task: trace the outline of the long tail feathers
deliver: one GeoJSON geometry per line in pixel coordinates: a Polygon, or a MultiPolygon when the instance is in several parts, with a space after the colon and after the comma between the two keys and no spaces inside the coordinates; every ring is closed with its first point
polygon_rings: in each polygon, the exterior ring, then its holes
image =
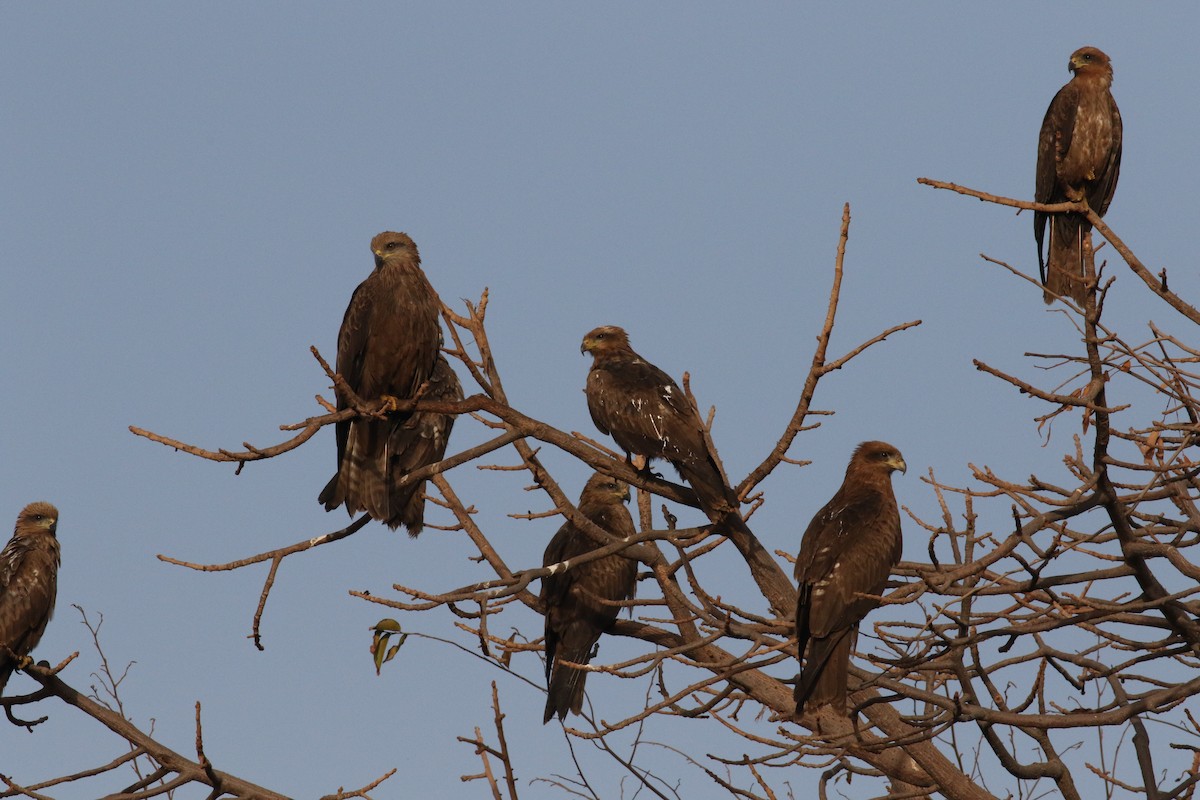
{"type": "MultiPolygon", "coordinates": [[[[394,529],[404,524],[410,536],[415,538],[423,529],[426,484],[424,480],[400,486],[395,485],[404,474],[403,467],[395,464],[395,456],[421,446],[430,447],[419,436],[403,428],[388,429],[388,423],[356,422],[352,425],[342,465],[317,498],[329,511],[344,503],[349,514],[365,511],[368,515],[394,529]]],[[[416,453],[432,460],[440,460],[445,445],[435,453],[416,453]]]]}
{"type": "Polygon", "coordinates": [[[352,421],[343,459],[338,471],[318,497],[328,511],[344,503],[348,513],[366,512],[374,519],[386,521],[391,518],[391,499],[386,481],[388,423],[352,421]]]}
{"type": "Polygon", "coordinates": [[[731,511],[736,512],[739,506],[738,500],[714,463],[709,461],[699,462],[678,461],[673,463],[683,479],[689,484],[696,494],[703,510],[712,518],[714,513],[718,519],[731,511]]]}
{"type": "Polygon", "coordinates": [[[829,704],[837,712],[845,714],[849,658],[852,639],[850,627],[836,632],[828,637],[810,639],[808,652],[794,689],[797,715],[829,704]]]}
{"type": "Polygon", "coordinates": [[[548,674],[548,694],[544,717],[544,724],[556,715],[562,720],[568,712],[578,715],[582,709],[587,671],[564,665],[563,660],[578,664],[586,664],[590,662],[594,648],[601,634],[600,630],[586,621],[577,621],[565,627],[556,643],[547,642],[548,674]]]}
{"type": "Polygon", "coordinates": [[[588,678],[587,670],[565,666],[564,661],[580,664],[590,663],[595,645],[600,639],[600,629],[587,620],[577,620],[565,626],[553,640],[547,637],[546,648],[546,667],[548,671],[546,707],[546,713],[541,723],[550,722],[550,718],[556,714],[561,721],[568,711],[578,715],[583,709],[583,686],[588,678]]]}
{"type": "Polygon", "coordinates": [[[569,712],[577,715],[581,713],[587,672],[555,662],[548,688],[548,695],[544,713],[544,724],[556,715],[561,721],[569,712]]]}
{"type": "Polygon", "coordinates": [[[1089,261],[1092,266],[1091,271],[1094,275],[1094,263],[1090,244],[1090,225],[1077,214],[1055,214],[1049,221],[1050,238],[1046,268],[1044,301],[1050,305],[1058,296],[1069,297],[1082,306],[1086,295],[1085,277],[1088,273],[1089,261]]]}

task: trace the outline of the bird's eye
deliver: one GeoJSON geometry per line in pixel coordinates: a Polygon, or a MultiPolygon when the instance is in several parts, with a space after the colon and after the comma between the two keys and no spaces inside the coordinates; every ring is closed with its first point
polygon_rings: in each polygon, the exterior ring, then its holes
{"type": "Polygon", "coordinates": [[[1084,54],[1083,59],[1090,62],[1093,58],[1092,54],[1084,54]]]}

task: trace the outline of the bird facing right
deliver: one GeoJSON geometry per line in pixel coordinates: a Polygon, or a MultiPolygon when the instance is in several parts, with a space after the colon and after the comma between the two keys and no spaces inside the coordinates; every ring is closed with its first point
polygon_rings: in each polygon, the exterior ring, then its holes
{"type": "MultiPolygon", "coordinates": [[[[1086,200],[1091,210],[1103,218],[1113,197],[1119,176],[1123,135],[1122,118],[1110,91],[1113,75],[1110,58],[1096,47],[1082,47],[1071,55],[1068,68],[1075,75],[1054,97],[1047,110],[1039,133],[1035,194],[1035,201],[1048,204],[1086,200]]],[[[1034,225],[1041,277],[1045,286],[1044,299],[1048,305],[1058,296],[1067,296],[1082,306],[1086,293],[1084,278],[1088,274],[1087,264],[1094,264],[1090,242],[1091,226],[1083,216],[1075,212],[1050,214],[1034,212],[1034,225]],[[1050,221],[1047,254],[1042,256],[1048,216],[1050,221]]]]}
{"type": "MultiPolygon", "coordinates": [[[[545,616],[545,637],[548,696],[544,714],[544,724],[556,715],[562,720],[568,712],[581,713],[587,671],[564,665],[562,660],[584,665],[590,661],[593,649],[600,637],[615,621],[621,609],[620,602],[632,598],[636,589],[637,562],[617,552],[577,565],[571,565],[542,579],[541,594],[545,616]]],[[[631,537],[636,531],[631,516],[625,505],[629,498],[628,486],[598,471],[586,482],[578,506],[579,511],[599,527],[620,538],[631,537]]],[[[602,547],[568,520],[554,535],[544,553],[543,566],[561,564],[602,547]]]]}
{"type": "Polygon", "coordinates": [[[57,572],[61,561],[60,548],[56,535],[59,513],[53,505],[45,502],[35,502],[26,506],[18,515],[13,536],[0,553],[0,695],[13,671],[23,666],[28,655],[39,642],[53,614],[57,589],[57,572]]]}
{"type": "Polygon", "coordinates": [[[849,658],[859,621],[876,606],[893,566],[901,559],[902,541],[899,511],[891,483],[892,471],[906,472],[906,464],[898,448],[879,440],[861,443],[853,453],[842,484],[831,500],[814,516],[804,535],[794,571],[799,585],[795,623],[798,655],[802,665],[794,690],[797,716],[827,704],[839,713],[845,714],[849,658]]]}

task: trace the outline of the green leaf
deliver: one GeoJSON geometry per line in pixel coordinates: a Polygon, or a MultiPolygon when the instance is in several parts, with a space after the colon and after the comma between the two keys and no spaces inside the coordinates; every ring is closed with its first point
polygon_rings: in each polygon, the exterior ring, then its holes
{"type": "Polygon", "coordinates": [[[381,674],[382,665],[394,658],[400,647],[404,645],[408,637],[407,633],[401,633],[395,643],[389,649],[387,645],[392,636],[400,631],[400,626],[395,620],[385,619],[375,626],[371,645],[369,649],[373,657],[377,676],[381,674]]]}

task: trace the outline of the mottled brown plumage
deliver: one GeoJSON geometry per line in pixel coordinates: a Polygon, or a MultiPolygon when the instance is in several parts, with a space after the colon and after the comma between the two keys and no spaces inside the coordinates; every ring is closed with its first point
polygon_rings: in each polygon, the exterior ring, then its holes
{"type": "MultiPolygon", "coordinates": [[[[1123,133],[1120,112],[1110,92],[1113,75],[1110,59],[1095,47],[1083,47],[1072,54],[1068,67],[1075,77],[1060,89],[1048,107],[1039,135],[1035,198],[1040,203],[1076,202],[1085,199],[1092,210],[1101,217],[1105,214],[1113,197],[1119,176],[1123,133]]],[[[1045,302],[1050,303],[1060,294],[1083,304],[1086,293],[1083,279],[1087,271],[1087,264],[1093,264],[1090,243],[1091,225],[1078,213],[1049,214],[1035,211],[1034,224],[1042,280],[1046,287],[1045,302]],[[1049,240],[1045,259],[1042,252],[1049,217],[1049,240]]]]}
{"type": "MultiPolygon", "coordinates": [[[[593,649],[603,632],[613,624],[622,608],[614,603],[634,597],[636,585],[637,562],[616,553],[558,571],[542,579],[541,598],[545,612],[545,637],[548,696],[544,714],[544,723],[556,715],[561,719],[569,712],[581,713],[586,672],[563,664],[564,660],[579,664],[589,664],[593,649]]],[[[578,505],[580,512],[599,527],[618,537],[629,537],[635,533],[633,521],[625,505],[630,496],[627,485],[601,473],[594,473],[585,486],[578,505]]],[[[597,549],[601,546],[568,521],[554,535],[544,553],[543,566],[559,564],[597,549]]]]}
{"type": "Polygon", "coordinates": [[[702,507],[713,518],[738,509],[739,503],[705,441],[703,424],[697,411],[671,377],[632,350],[626,332],[617,326],[602,326],[588,333],[583,340],[581,351],[593,355],[594,361],[587,378],[586,395],[590,414],[598,429],[611,436],[627,454],[636,453],[650,460],[661,458],[670,462],[695,491],[702,507]]]}
{"type": "MultiPolygon", "coordinates": [[[[376,269],[354,290],[338,336],[337,371],[363,400],[412,398],[424,381],[431,381],[425,399],[460,399],[462,391],[452,370],[439,355],[441,336],[439,323],[440,301],[421,269],[417,247],[405,233],[385,232],[371,240],[376,269]]],[[[393,414],[387,419],[356,419],[336,424],[339,469],[318,497],[328,511],[344,504],[349,514],[363,511],[394,529],[403,523],[414,537],[423,525],[423,494],[421,485],[396,489],[396,481],[408,472],[439,460],[444,453],[452,420],[447,416],[417,413],[393,414]]],[[[338,409],[346,407],[345,399],[338,397],[338,409]]]]}
{"type": "MultiPolygon", "coordinates": [[[[418,410],[405,417],[397,414],[398,419],[392,421],[386,447],[383,487],[388,493],[386,509],[391,516],[386,518],[381,510],[378,518],[394,529],[400,524],[404,525],[410,536],[415,537],[423,530],[427,479],[400,485],[400,481],[413,470],[438,462],[444,457],[455,419],[454,415],[418,410]]],[[[427,380],[428,387],[421,399],[433,401],[454,402],[464,399],[459,379],[446,359],[439,353],[433,372],[427,380]]]]}
{"type": "Polygon", "coordinates": [[[841,713],[845,713],[849,657],[859,621],[879,603],[876,599],[859,595],[881,595],[891,569],[901,559],[902,543],[899,512],[891,483],[891,472],[907,470],[901,453],[889,443],[873,441],[860,444],[851,458],[841,487],[810,523],[804,535],[794,570],[799,588],[796,616],[797,645],[802,665],[794,691],[797,715],[828,704],[841,713]]]}
{"type": "Polygon", "coordinates": [[[60,549],[56,534],[58,511],[52,504],[42,502],[28,504],[18,515],[13,536],[0,553],[0,695],[14,669],[22,666],[25,658],[39,642],[53,614],[57,589],[57,572],[60,562],[60,549]]]}

